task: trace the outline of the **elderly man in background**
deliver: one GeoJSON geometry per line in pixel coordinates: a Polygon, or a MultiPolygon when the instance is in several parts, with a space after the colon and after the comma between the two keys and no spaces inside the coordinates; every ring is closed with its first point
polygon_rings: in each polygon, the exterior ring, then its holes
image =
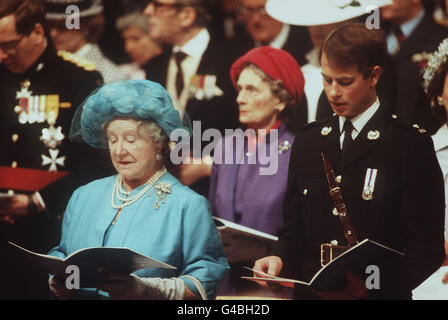
{"type": "Polygon", "coordinates": [[[448,29],[441,27],[434,22],[431,14],[425,10],[421,0],[393,0],[393,4],[381,8],[381,22],[386,22],[385,25],[389,30],[387,34],[387,49],[395,65],[397,80],[396,112],[398,116],[406,120],[417,124],[432,133],[442,124],[434,119],[430,107],[429,102],[421,86],[423,70],[426,65],[429,53],[433,52],[441,41],[448,36],[448,29]]]}
{"type": "MultiPolygon", "coordinates": [[[[199,0],[154,0],[149,3],[143,12],[148,16],[151,36],[157,41],[168,44],[171,48],[162,55],[151,60],[146,69],[147,79],[158,82],[165,86],[173,99],[175,106],[181,111],[183,106],[192,121],[199,121],[200,129],[196,134],[200,135],[207,129],[218,129],[223,135],[226,129],[235,129],[238,123],[237,108],[228,72],[230,64],[228,60],[229,56],[226,52],[226,47],[212,38],[206,27],[209,16],[206,9],[207,1],[199,0]]],[[[208,191],[208,178],[203,178],[191,187],[205,196],[208,191]]],[[[186,170],[194,168],[186,166],[186,170]]],[[[183,175],[189,176],[190,172],[183,175]]]]}

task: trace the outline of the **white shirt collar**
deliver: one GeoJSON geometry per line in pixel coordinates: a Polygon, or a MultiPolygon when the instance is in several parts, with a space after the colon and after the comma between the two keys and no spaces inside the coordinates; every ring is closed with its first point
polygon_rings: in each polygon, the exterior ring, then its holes
{"type": "Polygon", "coordinates": [[[318,68],[320,68],[319,53],[320,48],[314,47],[305,55],[305,57],[309,64],[310,64],[318,68]]]}
{"type": "Polygon", "coordinates": [[[200,59],[207,47],[210,41],[210,34],[206,28],[202,28],[200,32],[199,32],[191,39],[182,46],[181,47],[177,46],[173,47],[173,52],[181,51],[185,53],[189,56],[194,57],[200,59]]]}
{"type": "Polygon", "coordinates": [[[400,27],[402,31],[406,37],[407,38],[409,37],[421,21],[423,18],[425,14],[425,10],[423,9],[422,9],[417,16],[406,22],[400,25],[400,27]]]}
{"type": "Polygon", "coordinates": [[[288,24],[284,24],[280,32],[270,44],[271,47],[279,49],[282,49],[286,42],[288,38],[290,30],[290,26],[288,24]]]}
{"type": "Polygon", "coordinates": [[[432,137],[434,143],[434,147],[436,152],[446,148],[448,148],[448,125],[446,122],[432,137]]]}
{"type": "MultiPolygon", "coordinates": [[[[350,119],[356,132],[358,133],[362,130],[365,125],[371,118],[379,108],[380,104],[378,97],[377,97],[375,102],[368,108],[365,111],[358,115],[350,119]]],[[[343,125],[346,119],[345,117],[339,117],[340,131],[341,133],[342,131],[343,125]]]]}
{"type": "Polygon", "coordinates": [[[92,45],[89,43],[86,44],[73,54],[80,57],[84,57],[91,49],[92,45]]]}

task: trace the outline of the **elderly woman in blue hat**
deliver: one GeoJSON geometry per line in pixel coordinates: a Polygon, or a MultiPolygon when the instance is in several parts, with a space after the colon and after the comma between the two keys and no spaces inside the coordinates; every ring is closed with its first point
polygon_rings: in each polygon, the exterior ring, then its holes
{"type": "Polygon", "coordinates": [[[112,162],[118,174],[110,177],[94,181],[76,190],[71,197],[64,216],[60,244],[48,253],[61,259],[82,248],[103,246],[108,247],[125,247],[176,267],[176,269],[142,269],[130,275],[113,275],[110,279],[114,281],[93,289],[67,290],[64,282],[51,275],[49,282],[51,292],[60,299],[79,298],[152,299],[176,299],[213,298],[228,266],[216,229],[211,217],[207,200],[183,185],[167,171],[165,164],[169,159],[169,136],[174,129],[190,130],[182,125],[179,114],[173,107],[169,94],[159,84],[146,80],[131,80],[106,85],[91,94],[79,109],[72,124],[71,139],[81,138],[95,148],[108,148],[112,162]]]}

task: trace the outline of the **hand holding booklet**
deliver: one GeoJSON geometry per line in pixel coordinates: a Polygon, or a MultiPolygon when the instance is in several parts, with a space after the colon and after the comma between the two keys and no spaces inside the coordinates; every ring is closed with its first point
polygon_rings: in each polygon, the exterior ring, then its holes
{"type": "Polygon", "coordinates": [[[375,265],[380,268],[386,264],[394,261],[405,254],[368,239],[365,239],[343,253],[321,268],[312,278],[309,282],[272,276],[258,271],[251,270],[264,276],[265,277],[241,277],[245,279],[255,281],[265,281],[279,284],[286,287],[294,287],[298,285],[308,286],[318,291],[336,291],[344,288],[346,284],[346,270],[365,270],[370,265],[375,265]]]}
{"type": "Polygon", "coordinates": [[[9,241],[9,244],[16,248],[18,253],[24,255],[33,262],[55,276],[63,279],[67,276],[66,269],[69,265],[74,265],[78,267],[80,271],[80,277],[81,287],[86,288],[94,288],[99,283],[103,282],[106,275],[112,273],[116,273],[129,274],[141,269],[150,268],[177,269],[174,267],[165,263],[138,253],[128,248],[118,247],[97,247],[87,248],[76,251],[69,255],[64,259],[57,257],[36,253],[28,250],[9,241]]]}
{"type": "Polygon", "coordinates": [[[269,251],[270,246],[276,242],[278,238],[270,234],[266,233],[217,217],[213,217],[213,218],[218,230],[222,244],[229,262],[233,263],[245,261],[254,261],[266,255],[269,251]]]}

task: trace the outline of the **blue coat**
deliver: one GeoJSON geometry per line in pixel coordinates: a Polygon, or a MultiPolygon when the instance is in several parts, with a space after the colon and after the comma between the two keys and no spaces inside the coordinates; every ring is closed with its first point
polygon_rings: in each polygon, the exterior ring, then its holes
{"type": "MultiPolygon", "coordinates": [[[[145,195],[133,204],[124,208],[112,229],[106,235],[106,231],[117,212],[110,204],[112,191],[116,176],[109,177],[94,181],[76,190],[72,196],[64,216],[61,241],[59,245],[51,250],[49,254],[63,258],[77,250],[88,247],[102,246],[104,240],[104,246],[117,247],[127,247],[135,251],[175,266],[178,270],[158,269],[143,269],[135,272],[136,276],[169,278],[190,275],[198,279],[204,288],[209,298],[213,298],[228,267],[227,261],[219,239],[215,225],[211,219],[209,207],[206,199],[184,186],[170,174],[166,173],[158,182],[165,182],[171,185],[171,193],[167,195],[165,203],[160,202],[160,208],[155,211],[154,206],[156,198],[155,194],[151,195],[153,188],[145,195]]],[[[191,291],[198,293],[191,280],[182,278],[191,291]]],[[[131,198],[145,186],[140,186],[132,191],[131,198]]]]}

